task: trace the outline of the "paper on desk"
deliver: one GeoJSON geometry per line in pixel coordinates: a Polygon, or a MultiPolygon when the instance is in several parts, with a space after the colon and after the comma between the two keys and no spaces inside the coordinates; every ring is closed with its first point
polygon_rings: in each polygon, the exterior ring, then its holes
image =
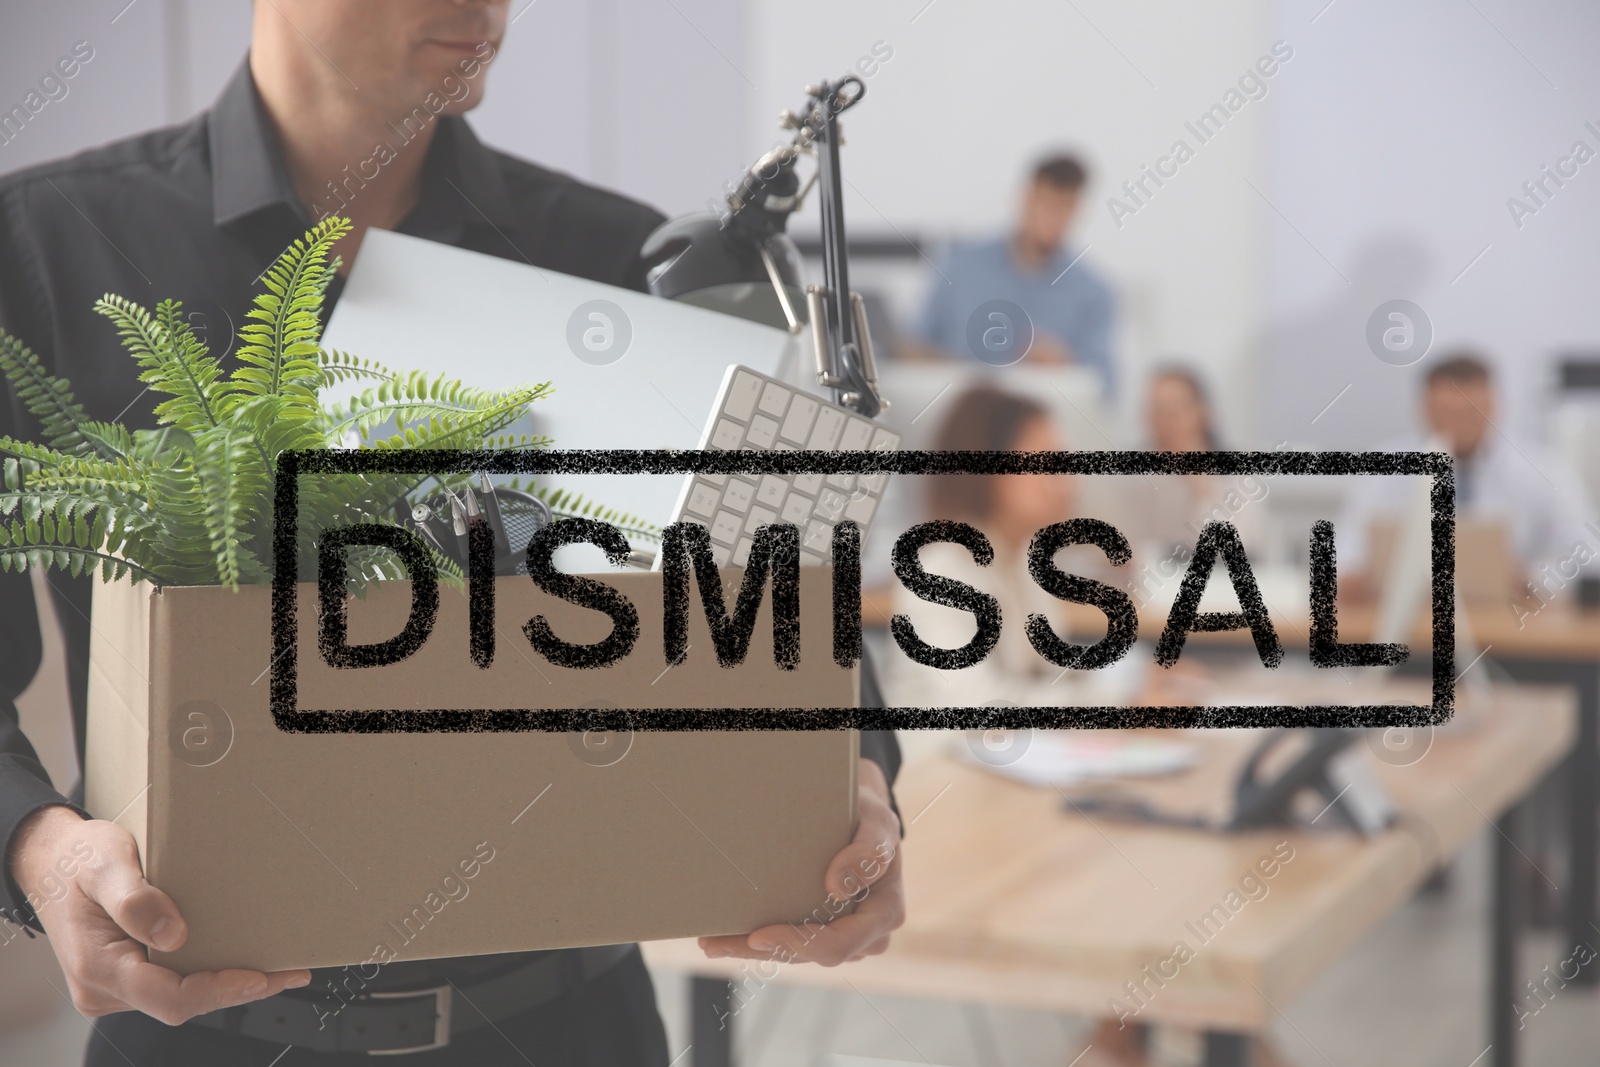
{"type": "Polygon", "coordinates": [[[1035,786],[1061,786],[1092,779],[1157,776],[1174,773],[1191,767],[1198,758],[1198,746],[1188,742],[1085,731],[992,732],[998,736],[973,730],[957,740],[957,752],[964,758],[998,774],[1035,786]]]}
{"type": "MultiPolygon", "coordinates": [[[[794,342],[785,332],[734,317],[504,259],[387,231],[369,230],[326,331],[323,346],[381,362],[392,369],[447,373],[477,387],[500,388],[551,381],[555,392],[533,406],[533,432],[550,436],[558,448],[696,448],[726,367],[735,361],[776,377],[792,378],[794,342]],[[589,340],[618,347],[626,331],[626,349],[608,363],[612,350],[586,348],[584,334],[592,329],[589,340]],[[603,319],[591,319],[595,301],[605,301],[621,312],[622,322],[602,306],[603,319]]],[[[542,479],[540,484],[569,489],[658,524],[668,521],[682,483],[682,476],[572,475],[542,479]]],[[[357,383],[327,391],[329,399],[343,399],[371,383],[357,383]]]]}

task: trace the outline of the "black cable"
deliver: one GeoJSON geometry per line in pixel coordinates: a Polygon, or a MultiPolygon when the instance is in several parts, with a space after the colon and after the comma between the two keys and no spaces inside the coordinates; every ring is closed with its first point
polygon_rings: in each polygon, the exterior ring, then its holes
{"type": "Polygon", "coordinates": [[[1187,816],[1162,811],[1140,800],[1109,795],[1099,795],[1076,798],[1066,797],[1064,803],[1065,807],[1079,814],[1095,813],[1124,821],[1219,831],[1227,829],[1224,825],[1200,816],[1187,816]]]}

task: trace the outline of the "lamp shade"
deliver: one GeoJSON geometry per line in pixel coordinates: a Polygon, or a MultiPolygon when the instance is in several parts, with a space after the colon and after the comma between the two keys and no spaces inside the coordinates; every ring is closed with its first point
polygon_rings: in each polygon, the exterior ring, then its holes
{"type": "Polygon", "coordinates": [[[797,248],[784,232],[763,237],[738,224],[726,225],[722,218],[709,212],[682,216],[663,223],[646,240],[640,253],[648,268],[647,279],[650,293],[783,329],[789,325],[760,252],[765,247],[794,307],[804,309],[804,270],[797,248]]]}

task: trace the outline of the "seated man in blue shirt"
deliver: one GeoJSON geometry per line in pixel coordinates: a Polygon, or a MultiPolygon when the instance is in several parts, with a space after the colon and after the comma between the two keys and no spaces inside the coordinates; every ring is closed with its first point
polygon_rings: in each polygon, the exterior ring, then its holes
{"type": "Polygon", "coordinates": [[[906,355],[945,354],[1003,366],[1025,359],[1042,364],[1083,364],[1098,372],[1108,396],[1116,390],[1111,338],[1115,307],[1111,288],[1065,243],[1087,176],[1084,165],[1071,156],[1054,156],[1037,163],[1023,196],[1017,226],[1011,234],[974,242],[956,242],[938,267],[906,355]]]}

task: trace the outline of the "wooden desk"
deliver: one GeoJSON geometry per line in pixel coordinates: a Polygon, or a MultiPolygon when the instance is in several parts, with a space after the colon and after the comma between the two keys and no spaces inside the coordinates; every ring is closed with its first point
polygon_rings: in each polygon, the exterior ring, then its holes
{"type": "MultiPolygon", "coordinates": [[[[1568,759],[1565,791],[1570,872],[1564,894],[1565,925],[1569,942],[1576,944],[1587,939],[1600,921],[1600,749],[1600,610],[1580,610],[1569,595],[1533,614],[1518,618],[1506,604],[1469,605],[1465,617],[1473,642],[1485,657],[1520,682],[1570,687],[1577,696],[1577,736],[1568,759]]],[[[1339,611],[1340,637],[1347,641],[1369,640],[1377,618],[1375,604],[1341,603],[1339,611]]],[[[1303,648],[1308,641],[1309,619],[1306,615],[1274,613],[1273,620],[1281,640],[1288,649],[1303,648]]],[[[1248,647],[1251,639],[1248,630],[1191,635],[1195,644],[1230,643],[1248,647]]],[[[1092,633],[1103,632],[1103,617],[1095,609],[1074,605],[1068,619],[1092,633]]],[[[1142,611],[1139,631],[1146,640],[1155,640],[1167,622],[1163,611],[1142,611]]],[[[1428,620],[1421,620],[1408,643],[1422,654],[1432,645],[1428,620]]],[[[1573,981],[1582,986],[1600,986],[1600,960],[1582,967],[1573,981]]],[[[1458,673],[1471,664],[1457,663],[1458,673]]]]}
{"type": "MultiPolygon", "coordinates": [[[[1570,687],[1576,693],[1577,735],[1565,771],[1569,867],[1564,896],[1564,922],[1569,942],[1576,944],[1590,937],[1600,918],[1600,833],[1596,810],[1600,810],[1600,611],[1577,609],[1570,595],[1521,620],[1505,604],[1469,606],[1465,619],[1473,642],[1485,657],[1520,682],[1570,687]]],[[[1371,605],[1353,604],[1340,610],[1341,635],[1347,640],[1366,640],[1375,625],[1376,609],[1371,605]]],[[[1573,978],[1576,984],[1592,987],[1600,985],[1600,964],[1592,961],[1573,978]]],[[[1426,648],[1431,639],[1425,619],[1411,637],[1412,648],[1426,648]]],[[[1303,630],[1292,625],[1279,628],[1286,645],[1304,641],[1303,630]]],[[[1470,665],[1457,663],[1458,673],[1470,665]]]]}
{"type": "MultiPolygon", "coordinates": [[[[1065,813],[1057,791],[1027,787],[942,755],[906,766],[895,789],[903,814],[914,822],[904,846],[909,918],[886,954],[834,969],[797,965],[782,967],[775,981],[966,1001],[986,1001],[1100,1016],[1112,998],[1134,1007],[1124,983],[1140,983],[1185,940],[1195,956],[1149,995],[1138,1020],[1180,1023],[1207,1029],[1210,1064],[1244,1064],[1248,1035],[1263,1030],[1280,1007],[1418,888],[1433,870],[1491,818],[1511,833],[1514,806],[1567,751],[1575,734],[1572,696],[1561,690],[1504,689],[1496,710],[1476,730],[1438,733],[1428,754],[1411,767],[1378,766],[1404,817],[1398,826],[1372,840],[1312,828],[1232,835],[1126,823],[1065,813]],[[1282,842],[1295,850],[1258,899],[1245,904],[1203,945],[1191,928],[1282,842]]],[[[1139,787],[1138,794],[1167,810],[1226,810],[1235,773],[1258,733],[1193,734],[1206,750],[1201,767],[1180,777],[1139,787]]],[[[1492,1004],[1497,1064],[1512,1063],[1514,987],[1510,838],[1496,834],[1499,898],[1492,1004]]],[[[696,987],[714,997],[726,980],[749,981],[758,963],[704,958],[692,941],[646,944],[650,964],[720,979],[696,987]]],[[[728,1063],[727,1030],[705,1024],[696,1028],[695,1064],[728,1063]]]]}
{"type": "MultiPolygon", "coordinates": [[[[1466,622],[1477,648],[1491,647],[1500,654],[1541,659],[1583,659],[1600,662],[1600,610],[1577,610],[1569,597],[1519,620],[1506,604],[1471,605],[1466,612],[1466,622]]],[[[1370,604],[1341,604],[1339,614],[1341,638],[1345,640],[1368,640],[1376,623],[1377,608],[1370,604]]],[[[1411,640],[1413,649],[1427,649],[1431,643],[1429,621],[1424,617],[1414,630],[1411,640]]],[[[1305,640],[1292,629],[1280,635],[1286,643],[1305,640]]],[[[1296,620],[1301,628],[1308,627],[1309,619],[1296,620]]],[[[1157,628],[1166,620],[1152,621],[1157,628]]]]}
{"type": "MultiPolygon", "coordinates": [[[[1469,606],[1465,619],[1478,648],[1492,647],[1503,655],[1552,660],[1577,659],[1600,662],[1600,610],[1579,610],[1567,599],[1519,620],[1505,604],[1469,606]]],[[[1376,606],[1370,603],[1340,603],[1338,614],[1341,641],[1369,641],[1376,622],[1376,606]]],[[[1309,613],[1279,611],[1270,613],[1281,640],[1288,647],[1303,646],[1309,639],[1309,613]]],[[[1068,622],[1091,634],[1104,632],[1104,616],[1095,609],[1082,605],[1067,605],[1068,622]]],[[[1165,610],[1141,610],[1139,632],[1142,639],[1154,641],[1167,623],[1165,610]]],[[[1193,634],[1189,641],[1250,644],[1251,638],[1248,630],[1193,634]]],[[[1424,654],[1431,646],[1430,622],[1425,612],[1409,639],[1413,649],[1424,654]]],[[[864,615],[865,623],[884,625],[873,615],[864,615]]]]}
{"type": "MultiPolygon", "coordinates": [[[[1499,655],[1539,660],[1600,662],[1600,609],[1578,610],[1570,597],[1553,603],[1538,613],[1518,618],[1507,604],[1470,605],[1465,616],[1474,642],[1480,649],[1490,647],[1499,655]]],[[[1345,641],[1369,640],[1376,622],[1377,610],[1373,603],[1341,603],[1339,609],[1340,636],[1345,641]]],[[[1309,614],[1279,612],[1271,615],[1281,640],[1289,647],[1302,647],[1309,639],[1309,614]]],[[[868,627],[886,628],[894,606],[893,596],[886,590],[869,590],[863,594],[863,623],[868,627]]],[[[1075,604],[1064,606],[1068,622],[1088,636],[1104,632],[1104,617],[1097,609],[1075,604]]],[[[1139,632],[1143,639],[1154,641],[1166,624],[1165,610],[1141,610],[1139,632]]],[[[1250,644],[1249,631],[1191,634],[1189,641],[1250,644]]],[[[1431,647],[1430,623],[1425,614],[1409,639],[1413,648],[1423,652],[1431,647]]]]}

